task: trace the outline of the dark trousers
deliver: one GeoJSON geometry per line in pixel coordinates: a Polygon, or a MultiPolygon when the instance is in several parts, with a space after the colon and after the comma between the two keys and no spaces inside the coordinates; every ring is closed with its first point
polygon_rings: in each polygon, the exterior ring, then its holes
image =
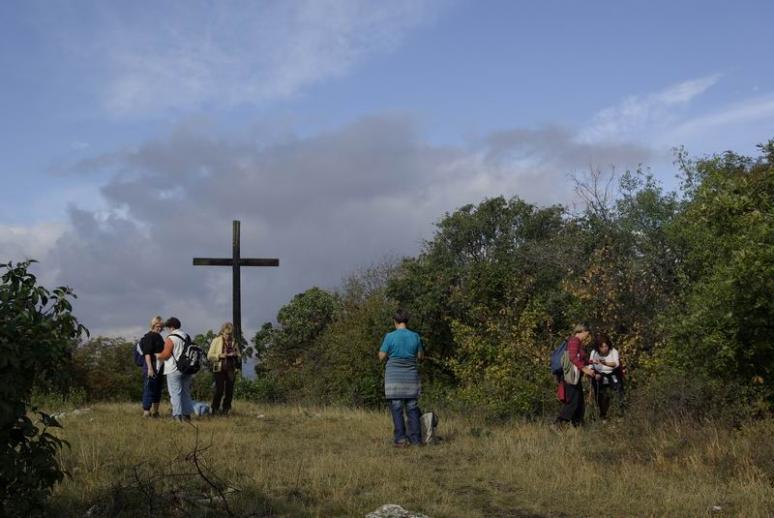
{"type": "Polygon", "coordinates": [[[585,409],[585,404],[582,383],[579,381],[577,385],[572,385],[565,383],[565,396],[567,401],[563,406],[557,418],[557,422],[571,422],[575,427],[583,424],[585,409]]]}
{"type": "Polygon", "coordinates": [[[421,444],[420,411],[416,399],[390,399],[389,404],[394,426],[394,441],[396,444],[408,440],[413,444],[421,444]],[[408,423],[408,436],[406,433],[403,411],[404,404],[405,404],[408,423]]]}
{"type": "Polygon", "coordinates": [[[619,381],[613,382],[612,378],[608,376],[608,383],[604,384],[604,378],[600,380],[592,379],[592,386],[594,393],[595,400],[598,406],[600,414],[600,418],[605,419],[608,413],[611,401],[611,392],[614,392],[618,395],[620,408],[623,412],[624,398],[623,384],[619,381]]]}
{"type": "Polygon", "coordinates": [[[222,370],[214,374],[215,382],[215,392],[212,405],[212,412],[214,413],[220,410],[221,406],[221,398],[224,412],[230,411],[232,401],[236,374],[234,370],[222,370]]]}
{"type": "Polygon", "coordinates": [[[154,403],[157,404],[160,402],[163,383],[162,376],[158,375],[154,378],[149,377],[145,371],[143,374],[143,391],[142,402],[143,410],[149,411],[154,403]]]}

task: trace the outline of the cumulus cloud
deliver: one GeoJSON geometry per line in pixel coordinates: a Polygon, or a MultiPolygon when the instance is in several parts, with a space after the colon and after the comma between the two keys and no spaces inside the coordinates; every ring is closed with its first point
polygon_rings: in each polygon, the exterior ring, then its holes
{"type": "Polygon", "coordinates": [[[195,333],[230,319],[230,270],[225,268],[191,266],[192,257],[229,257],[232,219],[242,220],[242,254],[246,257],[280,257],[280,269],[252,268],[243,270],[243,321],[248,334],[274,315],[294,294],[315,285],[333,289],[346,274],[384,258],[415,254],[432,234],[434,223],[446,212],[493,195],[519,196],[538,205],[570,201],[573,187],[566,175],[595,166],[634,166],[650,157],[647,150],[631,145],[577,143],[574,133],[557,128],[504,131],[464,146],[431,146],[410,119],[396,116],[366,117],[347,125],[312,136],[288,136],[257,145],[250,136],[228,137],[199,123],[184,124],[166,136],[134,148],[92,157],[73,166],[73,173],[97,170],[111,178],[100,189],[105,212],[70,208],[68,228],[43,257],[42,265],[56,273],[56,281],[73,286],[80,295],[75,309],[94,332],[113,334],[135,328],[137,334],[152,314],[176,315],[195,333]]]}
{"type": "MultiPolygon", "coordinates": [[[[68,224],[53,221],[30,226],[0,224],[0,263],[5,263],[9,261],[18,262],[29,260],[39,260],[47,258],[55,247],[57,241],[68,231],[68,224]]],[[[60,277],[59,272],[54,264],[46,261],[46,265],[41,268],[42,265],[37,265],[31,269],[39,275],[39,280],[45,285],[51,285],[57,282],[60,277]]]]}

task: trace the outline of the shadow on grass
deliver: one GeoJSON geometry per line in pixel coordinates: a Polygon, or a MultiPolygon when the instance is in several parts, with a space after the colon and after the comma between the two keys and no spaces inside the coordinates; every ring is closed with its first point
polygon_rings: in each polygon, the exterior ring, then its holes
{"type": "Polygon", "coordinates": [[[197,495],[195,491],[178,491],[159,494],[149,500],[147,494],[135,487],[116,487],[102,490],[93,495],[88,502],[70,497],[60,497],[52,498],[46,511],[48,516],[68,517],[116,518],[173,516],[196,517],[224,516],[265,518],[284,516],[311,516],[309,498],[290,494],[287,499],[271,499],[251,489],[245,489],[229,496],[229,513],[217,499],[197,495]]]}

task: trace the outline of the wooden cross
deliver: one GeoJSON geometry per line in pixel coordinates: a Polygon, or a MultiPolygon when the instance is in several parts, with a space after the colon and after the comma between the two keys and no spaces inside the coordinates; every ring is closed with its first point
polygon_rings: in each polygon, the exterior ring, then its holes
{"type": "Polygon", "coordinates": [[[233,224],[233,249],[232,258],[193,258],[193,266],[232,266],[232,271],[233,289],[232,293],[233,299],[233,320],[235,340],[240,344],[242,343],[241,312],[241,279],[240,268],[244,266],[267,267],[279,267],[279,259],[273,258],[241,258],[240,253],[240,221],[234,219],[233,224]]]}

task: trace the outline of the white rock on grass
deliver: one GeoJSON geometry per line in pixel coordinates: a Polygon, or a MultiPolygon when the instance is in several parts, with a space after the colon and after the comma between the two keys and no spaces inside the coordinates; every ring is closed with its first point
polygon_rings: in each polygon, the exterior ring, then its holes
{"type": "Polygon", "coordinates": [[[365,518],[431,518],[424,514],[409,511],[398,505],[392,504],[387,504],[382,506],[378,509],[366,515],[365,518]]]}
{"type": "Polygon", "coordinates": [[[91,408],[87,407],[80,409],[76,409],[70,412],[62,412],[55,414],[50,415],[57,420],[69,416],[76,416],[87,413],[91,412],[91,408]]]}

